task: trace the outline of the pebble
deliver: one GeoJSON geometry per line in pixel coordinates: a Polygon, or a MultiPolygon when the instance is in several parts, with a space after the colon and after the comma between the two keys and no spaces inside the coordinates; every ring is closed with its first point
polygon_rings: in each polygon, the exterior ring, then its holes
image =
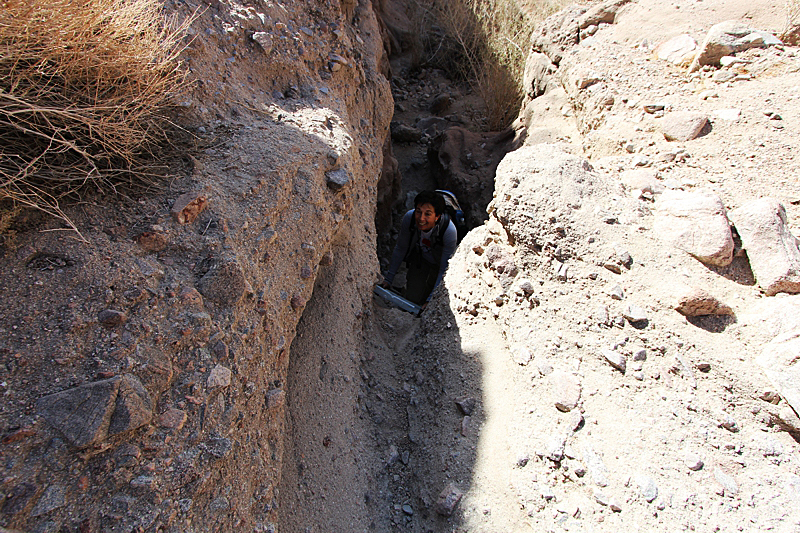
{"type": "Polygon", "coordinates": [[[603,357],[616,369],[624,374],[626,370],[627,362],[626,357],[622,354],[618,352],[606,349],[601,352],[603,357]]]}
{"type": "Polygon", "coordinates": [[[714,478],[721,486],[723,490],[723,494],[726,496],[734,496],[739,493],[739,489],[738,485],[733,477],[726,473],[718,467],[714,469],[714,478]]]}
{"type": "Polygon", "coordinates": [[[735,419],[731,416],[727,414],[724,414],[718,424],[718,426],[727,430],[734,433],[739,431],[738,425],[735,419]]]}
{"type": "Polygon", "coordinates": [[[121,311],[110,309],[106,309],[98,312],[98,322],[107,328],[111,328],[123,324],[127,319],[127,314],[121,311]]]}
{"type": "Polygon", "coordinates": [[[562,435],[552,435],[547,439],[546,448],[543,455],[550,460],[554,462],[560,462],[564,457],[564,451],[566,443],[566,437],[562,435]]]}
{"type": "Polygon", "coordinates": [[[446,516],[451,516],[464,494],[452,483],[450,483],[442,490],[437,499],[434,509],[439,515],[446,516]]]}
{"type": "Polygon", "coordinates": [[[658,497],[658,488],[656,482],[651,477],[641,474],[636,476],[635,480],[639,488],[639,494],[649,503],[653,502],[658,497]]]}
{"type": "Polygon", "coordinates": [[[692,452],[687,452],[684,459],[684,463],[688,469],[694,471],[698,471],[702,469],[704,465],[704,463],[698,453],[692,452]]]}
{"type": "Polygon", "coordinates": [[[455,402],[457,406],[463,415],[470,416],[474,411],[477,405],[477,401],[473,398],[464,396],[456,399],[455,402]]]}
{"type": "Polygon", "coordinates": [[[532,354],[528,348],[523,346],[513,351],[512,356],[515,363],[519,365],[524,366],[528,364],[532,358],[532,354]]]}
{"type": "Polygon", "coordinates": [[[551,380],[555,406],[559,411],[568,412],[576,408],[580,401],[582,388],[580,380],[573,374],[561,371],[552,373],[551,380]]]}
{"type": "Polygon", "coordinates": [[[215,388],[221,388],[228,387],[231,383],[232,372],[228,368],[218,364],[212,370],[207,381],[207,386],[212,389],[215,388]]]}
{"type": "Polygon", "coordinates": [[[624,298],[624,292],[621,286],[620,285],[616,285],[609,290],[609,294],[613,300],[623,300],[624,298]]]}
{"type": "Polygon", "coordinates": [[[648,318],[646,311],[638,305],[630,304],[626,309],[623,315],[630,323],[634,324],[642,322],[646,322],[648,318]]]}

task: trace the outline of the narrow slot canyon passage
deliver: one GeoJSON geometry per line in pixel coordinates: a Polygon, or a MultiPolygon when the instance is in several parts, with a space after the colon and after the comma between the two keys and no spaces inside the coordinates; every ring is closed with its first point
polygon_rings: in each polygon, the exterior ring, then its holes
{"type": "MultiPolygon", "coordinates": [[[[390,307],[376,297],[364,303],[350,287],[353,277],[368,277],[371,284],[379,281],[376,274],[357,271],[363,262],[358,253],[374,253],[343,239],[334,245],[334,264],[320,274],[292,345],[287,384],[289,420],[284,444],[286,457],[279,495],[281,530],[293,532],[340,531],[450,531],[458,522],[434,512],[439,494],[447,490],[466,491],[472,475],[484,413],[474,407],[481,404],[483,347],[474,341],[465,353],[446,290],[442,286],[424,319],[390,307]],[[344,328],[346,313],[360,313],[360,329],[344,328]],[[337,313],[321,311],[335,300],[337,313]]],[[[472,161],[472,144],[490,137],[472,133],[484,124],[481,100],[466,85],[452,82],[440,69],[411,67],[408,56],[393,59],[392,89],[395,102],[391,153],[397,162],[391,216],[382,211],[377,218],[377,253],[381,274],[386,271],[403,214],[413,207],[414,196],[421,191],[444,188],[466,193],[459,199],[473,224],[485,217],[486,205],[493,189],[494,168],[503,154],[492,154],[480,166],[472,161]],[[459,176],[442,166],[439,157],[451,158],[454,152],[464,162],[474,175],[459,176]],[[451,141],[442,132],[455,126],[451,141]]],[[[405,268],[401,268],[394,285],[403,284],[405,268]]]]}

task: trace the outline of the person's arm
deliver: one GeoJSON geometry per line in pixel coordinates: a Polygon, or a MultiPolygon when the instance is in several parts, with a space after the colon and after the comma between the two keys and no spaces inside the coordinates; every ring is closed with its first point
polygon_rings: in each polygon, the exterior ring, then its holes
{"type": "MultiPolygon", "coordinates": [[[[437,279],[431,294],[432,296],[434,290],[441,282],[449,263],[449,261],[455,250],[457,243],[457,231],[452,221],[450,221],[443,237],[443,247],[439,271],[437,279]]],[[[428,301],[430,300],[431,296],[428,296],[428,301]]]]}
{"type": "Polygon", "coordinates": [[[385,276],[385,284],[391,285],[400,265],[405,257],[410,246],[411,232],[411,227],[413,220],[413,216],[414,210],[410,210],[404,216],[402,220],[399,234],[392,255],[389,268],[385,276]]]}

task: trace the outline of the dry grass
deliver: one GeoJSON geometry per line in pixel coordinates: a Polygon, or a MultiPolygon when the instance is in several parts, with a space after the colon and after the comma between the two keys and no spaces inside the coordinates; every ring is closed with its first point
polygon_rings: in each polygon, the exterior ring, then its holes
{"type": "MultiPolygon", "coordinates": [[[[524,2],[513,0],[418,0],[418,12],[426,13],[428,26],[438,26],[444,34],[427,43],[428,56],[427,61],[443,68],[452,76],[470,80],[487,105],[490,129],[501,129],[509,125],[517,115],[524,94],[523,83],[525,61],[531,33],[536,23],[566,4],[566,0],[528,0],[524,2]]],[[[419,35],[435,35],[435,32],[426,32],[419,35]]]]}
{"type": "Polygon", "coordinates": [[[164,113],[186,82],[178,60],[186,28],[191,20],[179,24],[162,16],[158,0],[8,0],[0,8],[0,199],[39,209],[64,220],[76,229],[58,205],[64,198],[78,194],[90,185],[105,191],[147,180],[156,149],[166,142],[171,125],[164,113]]]}

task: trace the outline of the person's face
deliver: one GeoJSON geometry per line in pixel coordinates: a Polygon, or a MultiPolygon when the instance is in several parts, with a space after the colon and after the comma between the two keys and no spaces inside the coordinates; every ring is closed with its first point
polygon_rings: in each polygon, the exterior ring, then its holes
{"type": "Polygon", "coordinates": [[[440,216],[436,215],[434,207],[429,203],[425,203],[420,205],[416,206],[414,215],[416,226],[423,231],[427,231],[433,228],[440,216]]]}

